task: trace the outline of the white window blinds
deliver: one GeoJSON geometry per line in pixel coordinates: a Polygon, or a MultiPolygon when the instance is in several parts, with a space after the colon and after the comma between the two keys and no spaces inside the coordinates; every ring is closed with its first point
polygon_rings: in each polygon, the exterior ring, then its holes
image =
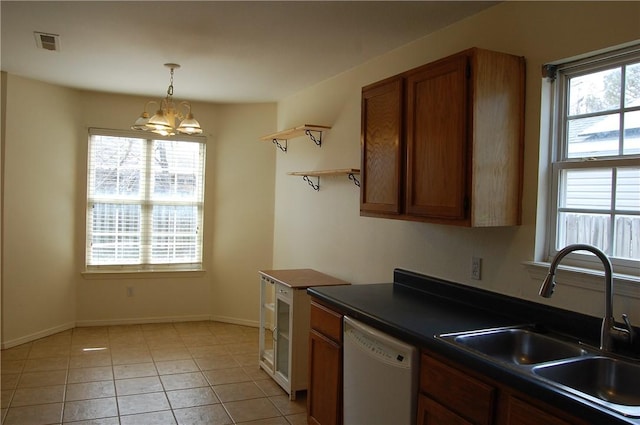
{"type": "Polygon", "coordinates": [[[205,145],[202,141],[173,139],[159,140],[138,138],[104,131],[92,130],[89,137],[86,262],[87,268],[105,266],[130,266],[143,269],[161,265],[176,265],[199,267],[202,261],[202,228],[203,212],[205,145]]]}

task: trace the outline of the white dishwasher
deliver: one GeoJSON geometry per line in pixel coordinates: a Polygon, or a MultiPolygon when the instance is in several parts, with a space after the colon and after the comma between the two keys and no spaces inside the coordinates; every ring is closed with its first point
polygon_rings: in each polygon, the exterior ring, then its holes
{"type": "Polygon", "coordinates": [[[418,352],[416,348],[367,325],[345,316],[344,321],[343,360],[343,373],[344,425],[410,425],[415,424],[418,376],[418,352]]]}

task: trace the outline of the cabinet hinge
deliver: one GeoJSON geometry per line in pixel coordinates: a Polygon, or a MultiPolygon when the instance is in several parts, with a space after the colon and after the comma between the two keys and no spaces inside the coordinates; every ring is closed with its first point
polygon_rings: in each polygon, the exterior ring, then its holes
{"type": "Polygon", "coordinates": [[[466,71],[466,77],[467,79],[471,78],[471,64],[467,64],[466,71]]]}

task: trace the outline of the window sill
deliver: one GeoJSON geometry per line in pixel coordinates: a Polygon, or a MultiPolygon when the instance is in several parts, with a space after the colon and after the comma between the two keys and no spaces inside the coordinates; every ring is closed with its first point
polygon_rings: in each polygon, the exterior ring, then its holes
{"type": "MultiPolygon", "coordinates": [[[[556,274],[556,281],[561,284],[599,292],[604,292],[604,272],[600,271],[576,267],[560,265],[556,274]]],[[[624,274],[614,273],[613,277],[614,285],[614,294],[633,298],[640,299],[640,277],[624,274]]],[[[522,263],[528,272],[531,278],[542,283],[549,270],[550,263],[529,261],[522,263]]]]}
{"type": "Polygon", "coordinates": [[[127,279],[170,278],[180,278],[184,277],[189,278],[195,278],[204,276],[206,274],[206,270],[202,269],[176,269],[172,270],[162,269],[155,270],[151,269],[137,270],[111,270],[101,269],[99,270],[86,270],[81,273],[82,277],[87,280],[102,279],[127,279]]]}

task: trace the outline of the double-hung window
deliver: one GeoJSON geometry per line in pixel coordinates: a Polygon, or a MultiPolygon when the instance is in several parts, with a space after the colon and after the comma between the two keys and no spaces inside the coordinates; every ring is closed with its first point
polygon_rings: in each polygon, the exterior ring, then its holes
{"type": "MultiPolygon", "coordinates": [[[[610,257],[619,272],[638,272],[640,263],[640,45],[622,50],[548,68],[555,76],[555,103],[554,107],[555,139],[552,163],[552,198],[550,204],[550,220],[548,251],[550,257],[568,244],[583,243],[598,247],[610,257]]],[[[578,254],[573,258],[588,265],[596,257],[578,254]]]]}
{"type": "Polygon", "coordinates": [[[199,270],[202,264],[202,230],[203,220],[205,145],[204,138],[189,137],[154,139],[138,133],[128,133],[91,129],[89,136],[86,243],[86,270],[98,269],[117,270],[199,270]]]}

